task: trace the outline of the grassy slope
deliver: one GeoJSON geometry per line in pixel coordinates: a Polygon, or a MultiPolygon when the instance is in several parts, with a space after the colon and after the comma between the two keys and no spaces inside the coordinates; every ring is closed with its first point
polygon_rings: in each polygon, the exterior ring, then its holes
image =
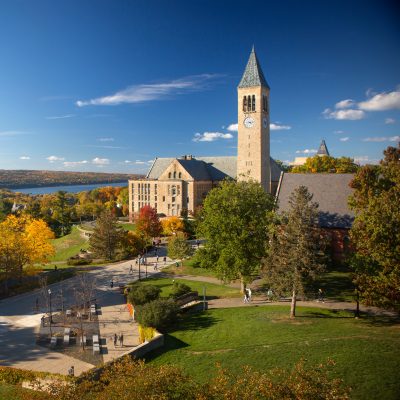
{"type": "Polygon", "coordinates": [[[399,373],[400,369],[400,325],[377,319],[356,320],[346,313],[327,310],[299,308],[298,316],[295,321],[288,320],[289,307],[277,306],[267,306],[212,310],[186,317],[167,337],[164,349],[152,353],[151,362],[158,364],[173,363],[181,366],[186,372],[203,381],[207,379],[217,363],[240,374],[241,365],[250,365],[259,370],[263,370],[275,367],[291,368],[300,358],[305,358],[308,365],[315,365],[330,358],[336,361],[334,375],[340,377],[353,388],[352,399],[396,399],[400,389],[399,373]]]}
{"type": "MultiPolygon", "coordinates": [[[[180,282],[185,284],[189,286],[193,291],[198,291],[199,295],[203,295],[203,287],[205,286],[206,290],[206,294],[208,298],[213,297],[240,297],[241,295],[238,289],[233,288],[228,286],[215,284],[204,282],[195,281],[180,279],[175,279],[176,282],[180,282]]],[[[173,279],[171,278],[160,278],[156,279],[152,278],[149,278],[141,281],[143,282],[141,283],[154,285],[159,287],[162,289],[161,296],[165,297],[169,296],[172,287],[173,279]]]]}
{"type": "Polygon", "coordinates": [[[79,253],[80,249],[87,249],[89,245],[88,240],[83,237],[80,232],[76,226],[74,226],[70,234],[53,240],[53,245],[55,246],[56,252],[55,256],[50,261],[65,261],[70,257],[75,255],[79,253]]]}
{"type": "Polygon", "coordinates": [[[216,277],[216,275],[213,271],[198,267],[194,267],[193,263],[194,263],[193,259],[188,259],[183,262],[183,266],[176,267],[175,264],[171,264],[171,265],[165,268],[163,268],[163,272],[166,272],[172,274],[178,274],[198,276],[203,276],[216,277]]]}

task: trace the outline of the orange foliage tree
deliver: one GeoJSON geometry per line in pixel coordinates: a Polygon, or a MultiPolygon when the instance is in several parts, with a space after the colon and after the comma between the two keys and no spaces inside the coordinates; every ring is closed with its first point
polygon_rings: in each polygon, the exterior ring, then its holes
{"type": "Polygon", "coordinates": [[[184,224],[182,220],[178,217],[176,216],[172,216],[162,220],[161,222],[163,230],[163,233],[168,236],[173,234],[179,231],[182,232],[184,231],[184,224]]]}
{"type": "Polygon", "coordinates": [[[139,215],[137,217],[135,222],[136,226],[136,232],[142,237],[149,240],[160,235],[162,231],[162,226],[158,217],[155,209],[148,205],[146,205],[140,209],[139,215]]]}

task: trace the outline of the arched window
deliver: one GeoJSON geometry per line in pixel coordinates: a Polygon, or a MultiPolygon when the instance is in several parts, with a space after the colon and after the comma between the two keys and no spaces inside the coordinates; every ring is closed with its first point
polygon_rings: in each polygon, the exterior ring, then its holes
{"type": "Polygon", "coordinates": [[[247,111],[249,111],[250,113],[251,109],[251,97],[249,94],[247,97],[247,111]]]}
{"type": "Polygon", "coordinates": [[[252,111],[255,111],[255,95],[252,95],[252,111]]]}
{"type": "Polygon", "coordinates": [[[182,175],[180,171],[178,176],[179,176],[180,179],[182,176],[182,175]]]}
{"type": "Polygon", "coordinates": [[[168,173],[168,177],[170,180],[171,176],[171,172],[168,173]]]}
{"type": "Polygon", "coordinates": [[[176,171],[174,171],[173,176],[174,179],[176,179],[176,171]]]}
{"type": "Polygon", "coordinates": [[[243,111],[246,112],[247,112],[247,98],[245,95],[243,98],[243,111]]]}

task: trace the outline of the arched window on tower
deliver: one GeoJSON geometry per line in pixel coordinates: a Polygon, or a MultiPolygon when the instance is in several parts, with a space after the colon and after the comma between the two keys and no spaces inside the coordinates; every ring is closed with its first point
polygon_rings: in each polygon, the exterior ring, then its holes
{"type": "Polygon", "coordinates": [[[252,111],[255,111],[255,95],[252,95],[252,111]]]}
{"type": "Polygon", "coordinates": [[[268,99],[266,95],[263,95],[263,110],[264,112],[268,112],[268,99]]]}
{"type": "Polygon", "coordinates": [[[247,111],[251,112],[251,97],[252,96],[248,95],[247,100],[247,111]]]}
{"type": "Polygon", "coordinates": [[[247,98],[245,95],[243,98],[243,111],[246,112],[247,112],[247,98]]]}

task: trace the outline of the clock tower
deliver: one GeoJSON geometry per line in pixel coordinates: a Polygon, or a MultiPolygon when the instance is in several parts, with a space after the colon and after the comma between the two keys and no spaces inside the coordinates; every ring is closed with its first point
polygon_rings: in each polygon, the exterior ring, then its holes
{"type": "Polygon", "coordinates": [[[240,180],[252,179],[260,183],[267,193],[271,193],[270,162],[270,129],[269,106],[269,96],[270,88],[265,78],[253,47],[244,73],[238,87],[238,146],[237,169],[237,179],[240,180]]]}

